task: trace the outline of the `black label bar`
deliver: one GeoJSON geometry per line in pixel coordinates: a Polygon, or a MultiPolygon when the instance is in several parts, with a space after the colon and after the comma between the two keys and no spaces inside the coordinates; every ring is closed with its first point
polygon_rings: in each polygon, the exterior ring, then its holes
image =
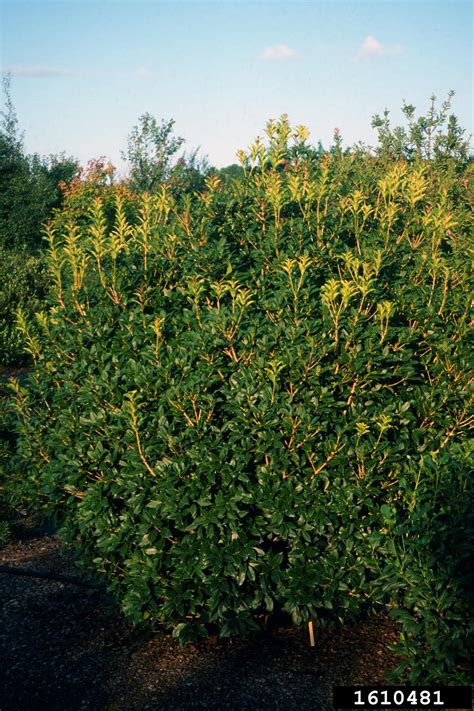
{"type": "Polygon", "coordinates": [[[472,689],[468,686],[333,686],[333,709],[347,709],[365,711],[369,709],[453,709],[472,710],[472,689]]]}

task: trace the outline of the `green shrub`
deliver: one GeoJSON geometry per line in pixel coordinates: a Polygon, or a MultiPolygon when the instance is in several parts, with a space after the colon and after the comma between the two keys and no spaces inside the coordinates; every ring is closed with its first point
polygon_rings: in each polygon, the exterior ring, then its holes
{"type": "Polygon", "coordinates": [[[15,447],[14,416],[13,403],[8,397],[8,392],[7,387],[8,377],[5,373],[0,371],[0,548],[10,540],[10,520],[14,515],[14,511],[11,504],[11,498],[16,487],[17,482],[10,471],[10,466],[15,447]]]}
{"type": "Polygon", "coordinates": [[[81,220],[49,227],[49,271],[54,285],[49,312],[38,317],[36,325],[20,325],[37,368],[28,387],[16,386],[21,470],[27,494],[61,522],[63,535],[104,575],[130,619],[165,623],[181,641],[218,629],[222,636],[248,633],[276,609],[289,614],[296,625],[311,618],[321,624],[354,620],[370,602],[390,602],[404,626],[402,676],[440,681],[462,678],[468,636],[466,579],[461,575],[467,551],[457,543],[465,535],[462,505],[466,498],[469,373],[467,357],[469,224],[465,189],[427,163],[394,162],[384,171],[377,160],[360,151],[343,155],[338,149],[316,162],[304,157],[307,133],[301,126],[293,133],[297,150],[289,145],[292,133],[285,118],[267,125],[268,145],[258,140],[241,159],[245,178],[220,185],[217,177],[207,179],[207,191],[176,204],[166,188],[125,212],[122,195],[117,191],[114,226],[109,229],[99,197],[81,220]]]}
{"type": "Polygon", "coordinates": [[[16,313],[18,308],[22,308],[26,316],[33,318],[36,311],[44,308],[49,279],[44,257],[30,255],[25,252],[17,252],[0,248],[0,366],[23,366],[29,359],[29,355],[25,351],[23,341],[16,327],[16,313]]]}

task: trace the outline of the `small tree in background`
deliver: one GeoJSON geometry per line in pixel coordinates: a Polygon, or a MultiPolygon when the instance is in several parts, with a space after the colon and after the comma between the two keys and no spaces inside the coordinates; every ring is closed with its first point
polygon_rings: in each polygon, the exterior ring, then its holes
{"type": "Polygon", "coordinates": [[[23,136],[18,127],[18,121],[11,97],[10,88],[10,77],[3,78],[4,109],[0,114],[0,246],[8,249],[38,251],[42,245],[41,231],[43,222],[50,216],[53,209],[61,206],[62,194],[59,188],[59,182],[70,182],[77,172],[78,164],[76,160],[63,154],[42,158],[38,154],[28,155],[24,153],[23,136]]]}
{"type": "Polygon", "coordinates": [[[378,134],[378,146],[375,152],[382,158],[394,160],[406,159],[410,161],[419,159],[444,161],[448,159],[454,159],[460,165],[465,165],[469,158],[470,137],[466,137],[466,131],[460,127],[457,117],[449,113],[455,92],[451,90],[439,109],[436,104],[437,100],[435,94],[430,97],[430,106],[425,115],[415,116],[416,109],[414,105],[404,102],[402,111],[408,123],[407,127],[400,126],[392,128],[390,122],[390,112],[386,109],[381,117],[379,114],[374,115],[372,121],[372,127],[376,129],[378,134]]]}
{"type": "Polygon", "coordinates": [[[140,115],[138,126],[134,126],[128,138],[127,150],[122,153],[122,158],[127,161],[130,167],[130,187],[137,192],[151,192],[169,177],[173,163],[174,157],[184,143],[184,138],[172,136],[175,121],[171,119],[167,121],[163,120],[159,123],[150,113],[140,115]]]}
{"type": "Polygon", "coordinates": [[[129,164],[129,187],[138,194],[145,192],[153,193],[157,191],[160,185],[167,182],[174,196],[204,190],[204,178],[210,172],[210,167],[206,158],[198,158],[198,148],[188,154],[184,153],[178,157],[178,152],[185,142],[184,138],[173,135],[173,128],[175,121],[162,119],[160,123],[149,112],[139,116],[139,124],[133,128],[128,138],[127,150],[122,153],[122,157],[129,164]]]}
{"type": "Polygon", "coordinates": [[[0,366],[22,366],[29,360],[15,326],[17,308],[21,307],[30,317],[41,308],[48,286],[48,280],[42,257],[44,244],[42,234],[43,224],[52,214],[54,209],[63,206],[63,193],[60,188],[60,183],[69,184],[78,171],[78,165],[75,160],[64,155],[42,157],[37,154],[27,155],[24,150],[23,135],[19,130],[17,115],[11,97],[9,76],[3,79],[3,109],[0,113],[0,366]]]}

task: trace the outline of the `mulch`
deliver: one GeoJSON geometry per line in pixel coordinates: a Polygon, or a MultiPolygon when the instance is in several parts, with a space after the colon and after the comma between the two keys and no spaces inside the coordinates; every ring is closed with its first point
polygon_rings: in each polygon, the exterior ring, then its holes
{"type": "MultiPolygon", "coordinates": [[[[249,639],[218,640],[214,638],[181,647],[165,632],[134,628],[125,620],[108,594],[62,582],[0,574],[0,711],[57,710],[137,711],[148,709],[171,710],[204,709],[253,710],[332,710],[332,685],[337,684],[383,684],[386,672],[397,663],[385,646],[397,639],[397,626],[383,613],[337,632],[316,629],[316,647],[310,647],[306,628],[280,628],[249,639]]],[[[34,569],[67,575],[80,575],[71,554],[61,550],[60,543],[53,530],[30,517],[15,526],[13,539],[0,550],[0,564],[34,569]]]]}

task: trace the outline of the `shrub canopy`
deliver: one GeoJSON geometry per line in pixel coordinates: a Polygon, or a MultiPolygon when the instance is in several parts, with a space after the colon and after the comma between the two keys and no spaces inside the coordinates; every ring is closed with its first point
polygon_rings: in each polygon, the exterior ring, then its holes
{"type": "Polygon", "coordinates": [[[19,322],[37,367],[27,388],[16,386],[21,458],[27,490],[61,521],[63,533],[104,576],[133,621],[148,619],[168,624],[182,641],[205,634],[215,626],[224,637],[256,629],[265,615],[280,609],[300,621],[351,621],[373,602],[389,602],[405,626],[399,649],[406,656],[401,668],[412,680],[432,678],[459,679],[467,646],[467,578],[461,574],[468,550],[465,538],[470,380],[466,344],[469,314],[468,256],[470,221],[467,205],[469,170],[459,180],[423,161],[382,162],[361,150],[315,157],[306,151],[308,132],[283,119],[267,124],[267,141],[258,140],[241,159],[244,177],[221,184],[216,177],[208,178],[206,190],[177,202],[166,188],[136,199],[117,189],[106,211],[101,196],[94,197],[79,218],[58,217],[48,228],[50,277],[54,285],[48,310],[38,315],[36,325],[19,322]]]}

